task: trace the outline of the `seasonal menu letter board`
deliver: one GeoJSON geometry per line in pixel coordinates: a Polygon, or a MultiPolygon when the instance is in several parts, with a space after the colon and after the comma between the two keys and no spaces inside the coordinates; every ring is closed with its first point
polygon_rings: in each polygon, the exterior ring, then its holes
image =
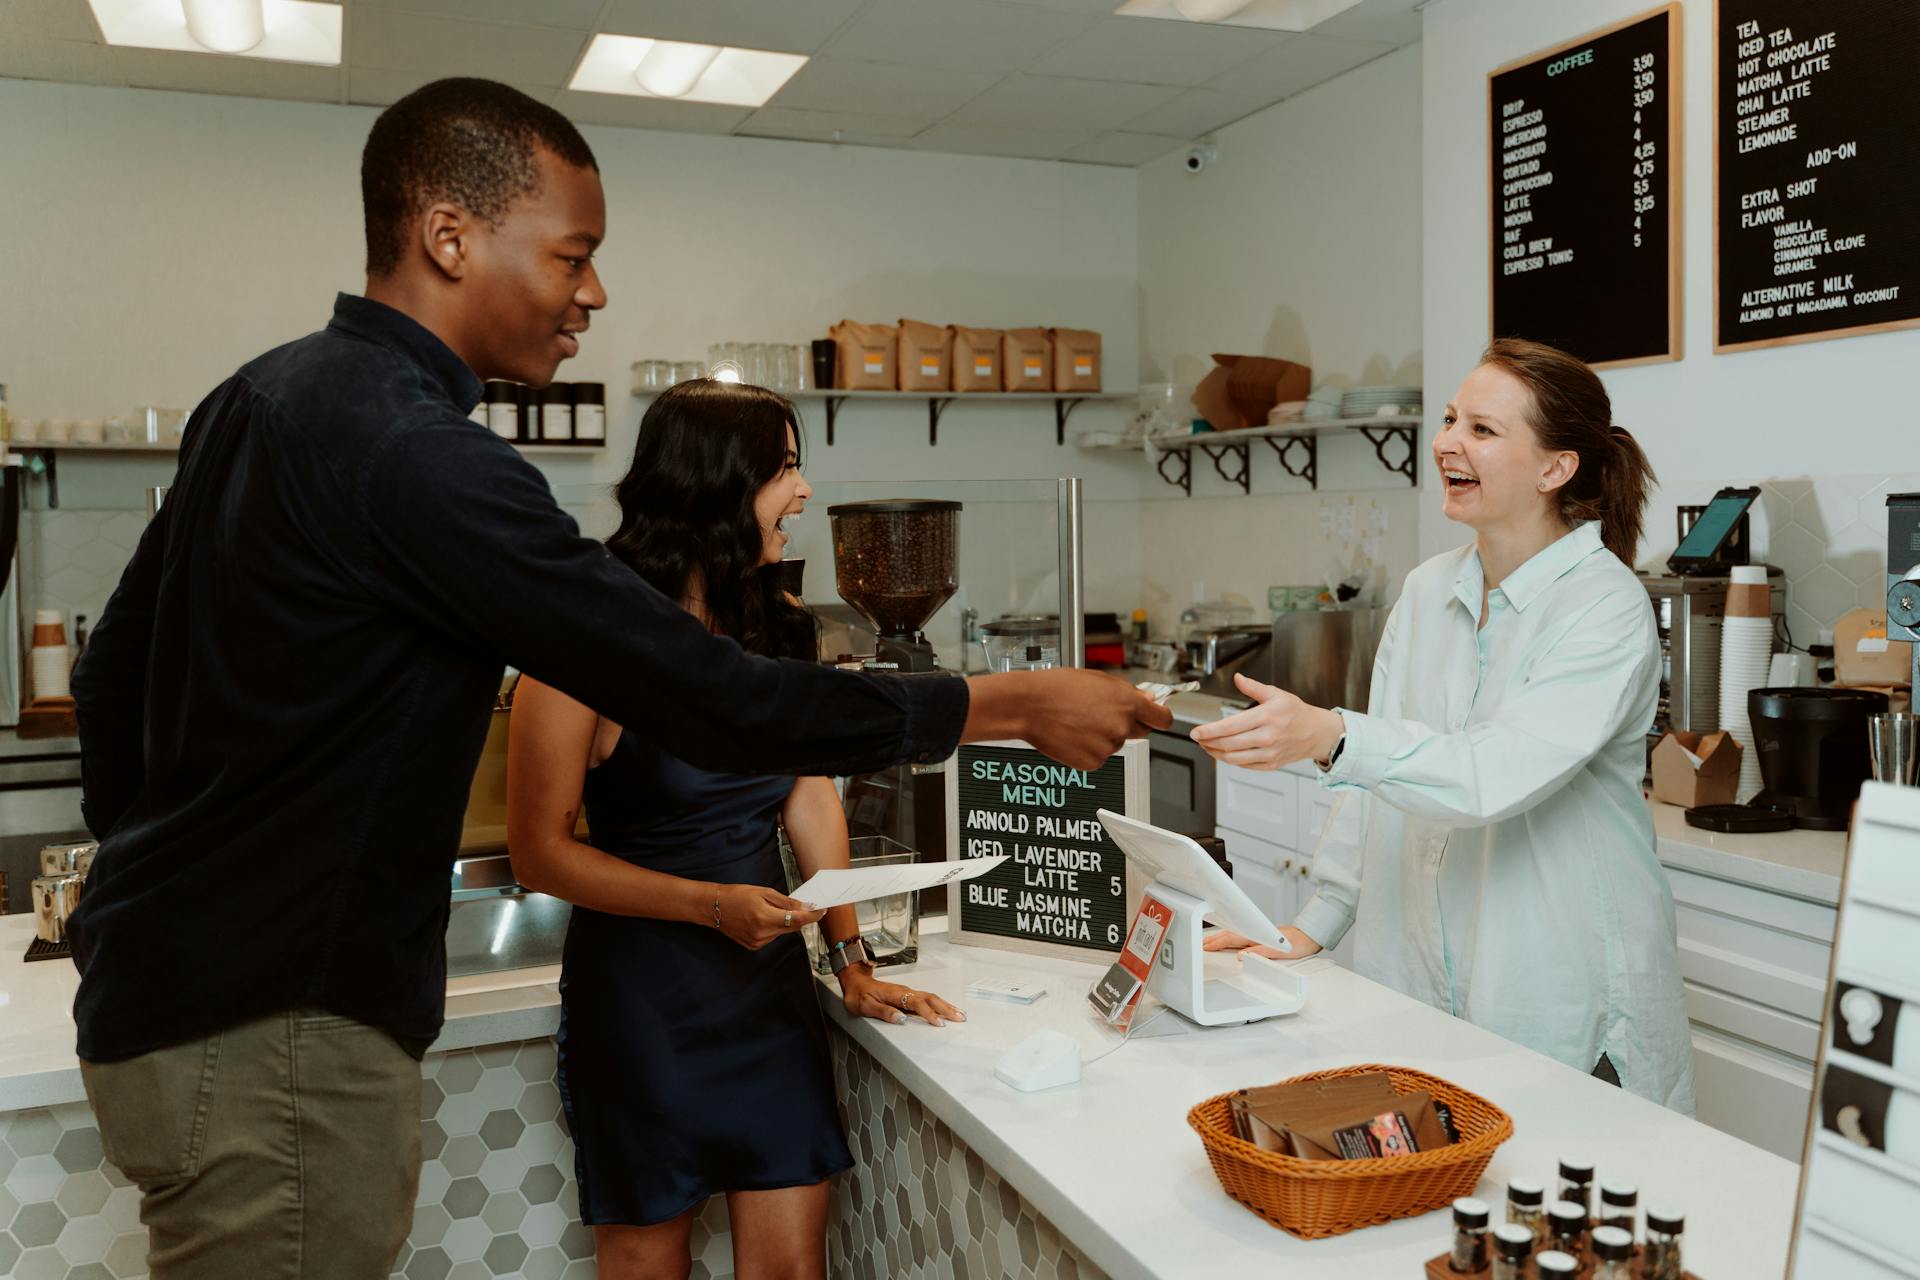
{"type": "Polygon", "coordinates": [[[962,745],[947,767],[948,857],[962,859],[1006,854],[1010,860],[990,872],[951,887],[949,937],[956,942],[1091,961],[1119,952],[1144,886],[1095,814],[1102,807],[1146,820],[1149,812],[1146,742],[1133,740],[1094,771],[1074,770],[1017,741],[962,745]]]}
{"type": "Polygon", "coordinates": [[[1678,360],[1681,354],[1680,249],[1681,69],[1682,13],[1672,4],[1497,69],[1489,76],[1491,204],[1491,328],[1494,337],[1518,337],[1549,343],[1599,367],[1678,360]]]}
{"type": "Polygon", "coordinates": [[[1715,350],[1725,352],[1920,325],[1920,227],[1914,212],[1920,197],[1920,93],[1915,90],[1915,56],[1920,53],[1920,3],[1909,0],[1719,0],[1716,7],[1715,350]]]}

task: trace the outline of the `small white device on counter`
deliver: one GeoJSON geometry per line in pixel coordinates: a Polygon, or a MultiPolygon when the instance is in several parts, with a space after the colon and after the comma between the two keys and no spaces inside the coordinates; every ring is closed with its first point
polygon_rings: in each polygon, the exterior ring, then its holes
{"type": "Polygon", "coordinates": [[[968,983],[966,994],[971,997],[998,1000],[1024,1005],[1030,1004],[1047,994],[1047,988],[1036,983],[1005,978],[978,978],[968,983]]]}
{"type": "Polygon", "coordinates": [[[1127,858],[1152,878],[1144,893],[1170,908],[1172,918],[1154,961],[1147,990],[1185,1018],[1204,1026],[1240,1024],[1298,1012],[1306,1002],[1305,978],[1281,963],[1243,952],[1238,981],[1206,978],[1203,933],[1205,916],[1212,914],[1252,941],[1282,950],[1291,949],[1276,927],[1196,842],[1187,837],[1101,808],[1096,815],[1127,858]]]}
{"type": "Polygon", "coordinates": [[[997,1079],[1019,1091],[1032,1092],[1077,1083],[1081,1077],[1081,1057],[1079,1044],[1067,1035],[1049,1028],[1036,1031],[1006,1051],[997,1062],[994,1073],[997,1079]]]}

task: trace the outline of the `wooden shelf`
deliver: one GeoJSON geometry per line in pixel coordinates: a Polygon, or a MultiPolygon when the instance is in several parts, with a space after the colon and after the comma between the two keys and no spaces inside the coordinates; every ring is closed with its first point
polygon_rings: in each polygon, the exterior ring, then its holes
{"type": "Polygon", "coordinates": [[[1192,495],[1192,452],[1198,450],[1207,456],[1222,479],[1250,494],[1251,441],[1262,440],[1273,450],[1283,470],[1317,489],[1318,442],[1325,437],[1359,434],[1371,444],[1383,468],[1406,477],[1411,485],[1418,486],[1417,455],[1421,415],[1394,416],[1295,423],[1191,434],[1164,433],[1147,437],[1146,449],[1159,454],[1154,467],[1164,481],[1192,495]],[[1398,443],[1405,451],[1403,458],[1389,459],[1387,446],[1398,443]],[[1230,472],[1225,465],[1230,458],[1238,461],[1237,470],[1230,472]]]}
{"type": "MultiPolygon", "coordinates": [[[[979,392],[852,390],[814,388],[781,393],[795,400],[819,400],[825,403],[827,418],[826,445],[833,446],[840,407],[849,401],[925,401],[929,407],[929,446],[936,446],[939,421],[948,406],[956,402],[983,404],[1052,402],[1055,410],[1056,445],[1065,445],[1065,422],[1078,405],[1085,402],[1121,402],[1137,399],[1138,391],[979,392]]],[[[642,398],[656,395],[658,391],[636,390],[632,394],[642,398]]]]}

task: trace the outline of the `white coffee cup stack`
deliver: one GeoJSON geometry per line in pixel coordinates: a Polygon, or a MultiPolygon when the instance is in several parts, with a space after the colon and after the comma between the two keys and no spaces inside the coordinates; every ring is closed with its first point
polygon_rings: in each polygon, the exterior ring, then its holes
{"type": "Polygon", "coordinates": [[[28,656],[32,698],[69,698],[72,659],[66,639],[63,615],[57,610],[41,609],[34,614],[33,645],[28,656]]]}
{"type": "Polygon", "coordinates": [[[1719,704],[1721,728],[1731,733],[1742,749],[1736,801],[1747,804],[1763,786],[1750,722],[1747,695],[1751,689],[1768,687],[1773,640],[1770,592],[1765,566],[1734,566],[1721,638],[1719,704]]]}

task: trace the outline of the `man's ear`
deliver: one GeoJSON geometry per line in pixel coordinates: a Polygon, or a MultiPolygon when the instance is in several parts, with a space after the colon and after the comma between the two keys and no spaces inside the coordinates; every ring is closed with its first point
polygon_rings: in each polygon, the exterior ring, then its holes
{"type": "Polygon", "coordinates": [[[429,259],[445,277],[451,280],[460,280],[466,275],[471,238],[477,230],[476,224],[466,211],[453,204],[443,202],[432,205],[424,212],[420,224],[423,246],[429,259]]]}

